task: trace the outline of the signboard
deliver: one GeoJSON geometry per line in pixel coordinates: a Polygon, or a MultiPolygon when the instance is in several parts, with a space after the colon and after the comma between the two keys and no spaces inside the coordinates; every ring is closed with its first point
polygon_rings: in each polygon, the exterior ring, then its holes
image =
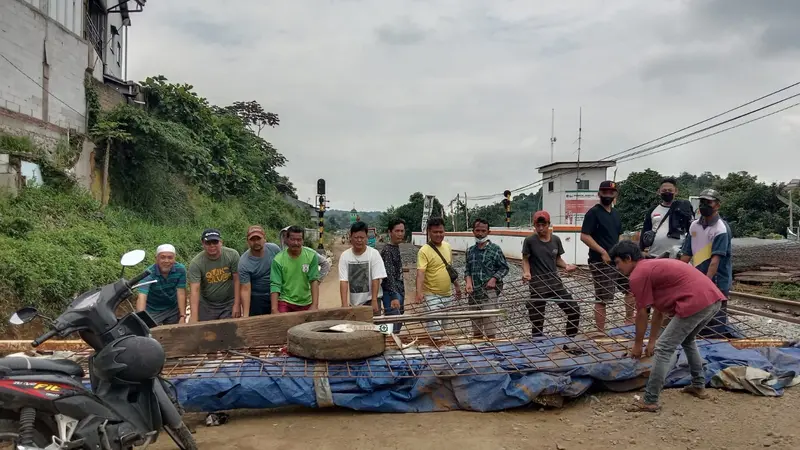
{"type": "Polygon", "coordinates": [[[597,191],[591,190],[574,190],[570,191],[565,191],[564,202],[564,209],[565,213],[564,224],[571,225],[581,225],[586,212],[598,203],[599,199],[597,195],[597,191]]]}
{"type": "Polygon", "coordinates": [[[435,196],[431,195],[425,195],[424,199],[422,220],[421,229],[422,233],[426,233],[427,222],[431,215],[433,209],[435,196]]]}

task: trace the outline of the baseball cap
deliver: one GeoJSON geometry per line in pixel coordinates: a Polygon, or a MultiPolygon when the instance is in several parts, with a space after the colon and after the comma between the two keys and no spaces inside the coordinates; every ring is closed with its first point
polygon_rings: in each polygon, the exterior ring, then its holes
{"type": "Polygon", "coordinates": [[[247,238],[248,240],[253,236],[257,235],[263,238],[265,238],[265,233],[262,227],[258,225],[253,225],[248,228],[247,233],[247,238]]]}
{"type": "Polygon", "coordinates": [[[201,237],[201,241],[205,242],[216,241],[221,240],[221,236],[220,231],[216,229],[211,228],[203,231],[201,237]]]}
{"type": "Polygon", "coordinates": [[[601,182],[598,190],[610,190],[617,191],[617,184],[613,181],[607,180],[602,182],[601,182]]]}
{"type": "Polygon", "coordinates": [[[718,201],[718,203],[721,199],[720,194],[715,189],[711,189],[709,188],[704,190],[700,193],[699,198],[702,199],[714,201],[718,201]]]}
{"type": "Polygon", "coordinates": [[[547,223],[551,222],[550,214],[546,211],[542,210],[536,212],[533,217],[533,222],[534,224],[538,222],[542,219],[547,223]]]}

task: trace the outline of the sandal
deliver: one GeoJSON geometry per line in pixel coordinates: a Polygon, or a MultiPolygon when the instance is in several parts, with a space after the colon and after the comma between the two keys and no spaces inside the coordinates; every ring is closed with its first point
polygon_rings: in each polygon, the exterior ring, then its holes
{"type": "Polygon", "coordinates": [[[709,395],[704,388],[695,387],[690,385],[685,387],[680,391],[683,393],[688,394],[696,398],[703,400],[708,399],[709,395]]]}
{"type": "Polygon", "coordinates": [[[652,412],[654,413],[660,411],[661,407],[660,404],[651,404],[645,403],[641,400],[638,400],[624,409],[628,412],[652,412]]]}

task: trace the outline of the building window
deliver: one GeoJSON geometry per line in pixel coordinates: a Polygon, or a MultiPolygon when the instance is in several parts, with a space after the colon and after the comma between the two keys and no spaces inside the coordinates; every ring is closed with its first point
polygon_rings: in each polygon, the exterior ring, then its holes
{"type": "Polygon", "coordinates": [[[583,190],[588,190],[589,188],[589,180],[581,180],[578,186],[578,189],[583,190]]]}
{"type": "Polygon", "coordinates": [[[104,7],[96,0],[88,0],[87,25],[85,32],[87,39],[92,45],[102,61],[105,62],[106,58],[104,50],[105,45],[103,39],[107,22],[107,18],[104,7]]]}
{"type": "Polygon", "coordinates": [[[114,55],[114,59],[118,66],[121,66],[121,57],[122,55],[120,39],[120,31],[113,25],[109,28],[111,28],[112,39],[110,51],[114,55]]]}
{"type": "Polygon", "coordinates": [[[555,182],[551,181],[549,182],[548,183],[548,192],[553,192],[554,190],[554,183],[555,182]]]}

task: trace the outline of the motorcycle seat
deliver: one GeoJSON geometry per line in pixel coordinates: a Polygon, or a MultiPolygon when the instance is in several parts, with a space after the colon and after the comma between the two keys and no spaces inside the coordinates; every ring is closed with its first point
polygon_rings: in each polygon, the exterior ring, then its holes
{"type": "Polygon", "coordinates": [[[82,367],[73,361],[66,359],[56,359],[38,358],[23,356],[10,356],[0,358],[0,367],[5,367],[13,371],[32,371],[55,372],[62,373],[70,376],[83,377],[85,373],[82,367]]]}

